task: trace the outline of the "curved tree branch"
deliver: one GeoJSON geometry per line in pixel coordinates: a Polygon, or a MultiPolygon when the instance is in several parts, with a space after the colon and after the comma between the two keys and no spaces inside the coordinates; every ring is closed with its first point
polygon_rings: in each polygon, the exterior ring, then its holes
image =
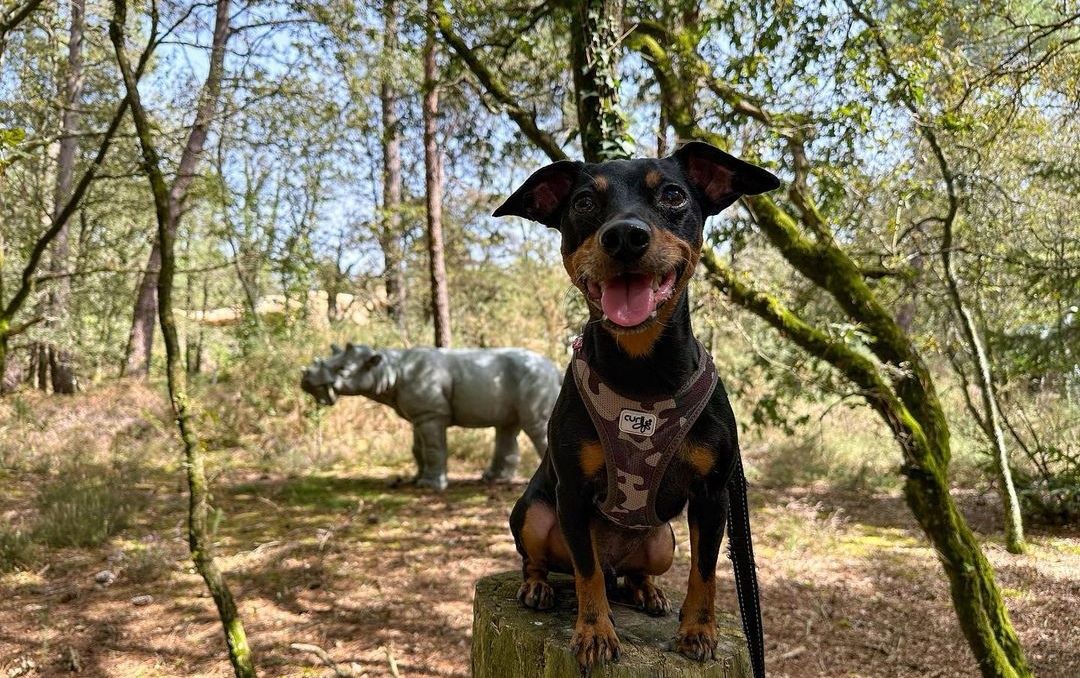
{"type": "Polygon", "coordinates": [[[433,12],[439,31],[446,43],[465,64],[492,98],[502,107],[504,111],[518,126],[526,136],[554,161],[564,160],[568,157],[554,138],[547,132],[541,129],[536,123],[535,114],[522,108],[499,77],[484,62],[483,57],[475,52],[454,29],[452,19],[441,4],[436,3],[433,12]]]}

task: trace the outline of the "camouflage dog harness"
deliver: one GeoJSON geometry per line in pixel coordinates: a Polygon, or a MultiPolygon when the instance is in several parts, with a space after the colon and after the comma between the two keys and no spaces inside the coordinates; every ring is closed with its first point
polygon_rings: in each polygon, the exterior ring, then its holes
{"type": "Polygon", "coordinates": [[[654,512],[658,488],[668,465],[712,395],[718,380],[712,358],[698,341],[698,368],[682,388],[668,399],[639,401],[625,397],[608,387],[589,366],[579,337],[574,346],[572,369],[576,384],[599,436],[607,468],[607,494],[598,501],[598,508],[607,519],[624,528],[645,529],[664,524],[654,512]]]}

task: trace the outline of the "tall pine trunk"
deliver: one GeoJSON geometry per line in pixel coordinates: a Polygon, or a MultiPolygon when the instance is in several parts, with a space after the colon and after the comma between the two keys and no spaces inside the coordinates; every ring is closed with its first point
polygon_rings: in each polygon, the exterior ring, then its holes
{"type": "MultiPolygon", "coordinates": [[[[434,325],[434,340],[437,347],[449,347],[451,343],[450,305],[445,262],[442,222],[442,160],[437,137],[438,95],[438,78],[434,21],[427,21],[424,51],[424,96],[423,107],[428,254],[431,291],[431,307],[434,325]]],[[[432,2],[437,0],[429,0],[429,14],[433,15],[432,2]]]]}
{"type": "Polygon", "coordinates": [[[406,331],[405,305],[406,299],[406,289],[401,206],[402,194],[401,123],[397,109],[398,95],[394,77],[399,72],[396,61],[399,57],[398,35],[399,25],[397,0],[383,0],[384,35],[380,89],[381,117],[382,121],[383,195],[382,216],[378,240],[384,256],[384,283],[389,313],[403,337],[406,331]]]}
{"type": "MultiPolygon", "coordinates": [[[[194,120],[179,160],[175,179],[167,191],[171,213],[180,214],[189,189],[195,178],[198,161],[203,151],[211,123],[216,112],[220,95],[225,45],[230,33],[227,21],[225,25],[216,25],[212,41],[210,65],[198,99],[194,120]]],[[[158,303],[157,283],[162,256],[160,238],[155,238],[137,293],[122,374],[140,378],[148,377],[153,343],[155,313],[158,303]]],[[[170,226],[175,230],[175,222],[170,226]]]]}
{"type": "Polygon", "coordinates": [[[155,236],[146,267],[140,279],[135,301],[124,363],[121,374],[138,378],[148,377],[153,343],[157,302],[157,278],[160,265],[160,250],[158,241],[155,236]]]}
{"type": "MultiPolygon", "coordinates": [[[[69,197],[72,189],[76,157],[78,149],[79,102],[83,87],[82,54],[85,0],[71,0],[68,56],[62,85],[59,93],[63,107],[53,206],[53,219],[61,212],[69,197]]],[[[48,348],[48,360],[52,388],[55,393],[71,394],[76,390],[75,372],[70,348],[54,341],[48,348]]],[[[69,325],[70,278],[61,274],[51,285],[47,306],[48,326],[55,333],[69,325]]],[[[66,271],[70,260],[69,231],[66,223],[54,238],[50,268],[53,273],[62,274],[66,271]]]]}

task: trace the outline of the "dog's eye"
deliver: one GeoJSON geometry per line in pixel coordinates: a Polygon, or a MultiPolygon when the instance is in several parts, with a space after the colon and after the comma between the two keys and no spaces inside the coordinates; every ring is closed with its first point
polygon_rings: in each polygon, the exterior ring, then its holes
{"type": "Polygon", "coordinates": [[[574,210],[580,213],[588,213],[593,211],[596,206],[594,199],[589,195],[582,195],[573,202],[573,206],[574,210]]]}
{"type": "Polygon", "coordinates": [[[679,188],[674,186],[668,186],[661,191],[659,197],[659,201],[664,205],[670,208],[680,208],[686,205],[687,199],[686,193],[679,188]]]}

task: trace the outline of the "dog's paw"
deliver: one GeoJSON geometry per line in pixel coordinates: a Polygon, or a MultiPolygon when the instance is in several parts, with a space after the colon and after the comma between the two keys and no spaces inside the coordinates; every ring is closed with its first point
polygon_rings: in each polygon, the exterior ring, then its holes
{"type": "Polygon", "coordinates": [[[675,641],[675,648],[680,654],[697,661],[704,661],[708,659],[714,659],[717,645],[717,632],[714,619],[707,622],[684,623],[680,625],[675,641]]]}
{"type": "Polygon", "coordinates": [[[646,580],[639,582],[627,581],[627,588],[629,592],[631,602],[634,606],[652,616],[665,616],[670,610],[670,605],[662,590],[650,581],[646,580]]]}
{"type": "Polygon", "coordinates": [[[517,598],[523,603],[525,607],[540,611],[549,610],[554,607],[554,592],[552,587],[547,581],[539,579],[531,579],[523,582],[517,593],[517,598]]]}
{"type": "Polygon", "coordinates": [[[620,655],[619,642],[611,617],[605,615],[593,622],[586,622],[579,616],[571,642],[571,649],[575,654],[580,667],[587,669],[605,661],[618,661],[620,655]]]}

